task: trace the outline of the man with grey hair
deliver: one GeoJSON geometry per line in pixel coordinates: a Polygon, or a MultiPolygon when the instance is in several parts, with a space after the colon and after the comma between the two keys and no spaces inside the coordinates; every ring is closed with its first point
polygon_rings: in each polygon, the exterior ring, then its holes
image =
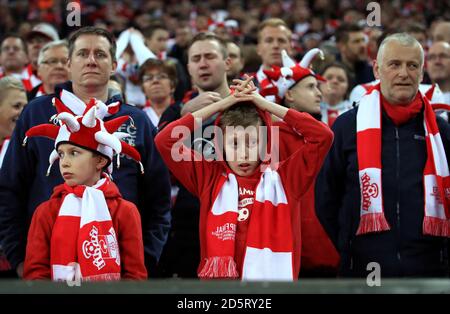
{"type": "Polygon", "coordinates": [[[40,51],[37,61],[38,67],[37,72],[42,82],[38,85],[28,94],[28,98],[30,101],[35,98],[44,95],[54,94],[56,85],[66,82],[69,78],[69,72],[67,64],[69,53],[67,40],[58,40],[47,43],[40,51]]]}
{"type": "Polygon", "coordinates": [[[317,216],[340,253],[341,259],[339,272],[341,276],[354,277],[367,277],[376,271],[384,277],[442,277],[448,274],[448,238],[450,234],[448,227],[450,198],[448,159],[450,149],[450,127],[443,119],[436,117],[429,103],[418,89],[423,75],[424,54],[420,43],[409,34],[399,33],[386,37],[380,46],[374,66],[374,76],[381,81],[360,99],[359,106],[339,116],[333,126],[335,137],[334,142],[316,182],[316,208],[317,216]]]}

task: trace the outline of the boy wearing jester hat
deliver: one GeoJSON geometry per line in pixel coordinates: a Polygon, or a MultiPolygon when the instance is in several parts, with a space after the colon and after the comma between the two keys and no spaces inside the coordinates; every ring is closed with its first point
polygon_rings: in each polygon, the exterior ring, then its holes
{"type": "MultiPolygon", "coordinates": [[[[300,112],[305,112],[319,118],[322,95],[318,87],[319,82],[326,80],[311,70],[310,65],[315,56],[324,57],[321,50],[314,48],[307,52],[299,64],[290,58],[285,50],[282,51],[282,67],[273,66],[271,70],[264,71],[270,81],[266,88],[261,90],[261,94],[279,99],[281,104],[300,112]]],[[[300,276],[309,277],[327,277],[336,275],[339,261],[339,255],[320,223],[315,214],[314,193],[314,183],[296,204],[300,208],[296,211],[300,214],[301,226],[301,254],[302,264],[300,276]]],[[[287,158],[295,151],[296,145],[304,144],[304,139],[294,132],[291,127],[281,121],[277,121],[273,123],[280,128],[280,160],[287,158]]]]}
{"type": "Polygon", "coordinates": [[[31,127],[47,123],[57,112],[52,102],[53,97],[57,97],[65,104],[69,106],[74,103],[71,99],[70,93],[83,100],[82,107],[70,109],[77,115],[82,115],[86,105],[93,97],[107,104],[117,103],[115,107],[104,116],[105,123],[115,117],[128,116],[132,117],[118,129],[131,135],[123,140],[135,147],[141,156],[146,173],[141,176],[139,166],[131,159],[120,153],[120,169],[114,159],[114,181],[124,199],[133,202],[138,208],[141,215],[145,261],[149,275],[152,276],[167,238],[170,227],[170,191],[169,174],[154,145],[155,128],[142,110],[122,102],[120,98],[108,88],[109,77],[116,69],[115,51],[116,47],[114,36],[104,29],[88,26],[80,28],[69,37],[69,58],[68,62],[71,80],[55,87],[55,94],[39,97],[28,103],[18,120],[5,156],[0,174],[0,242],[11,266],[22,278],[27,235],[33,213],[40,204],[49,199],[55,186],[64,182],[57,167],[53,167],[47,177],[48,157],[54,149],[53,142],[46,138],[31,138],[25,148],[21,146],[26,133],[31,127]]]}
{"type": "MultiPolygon", "coordinates": [[[[104,281],[126,279],[147,279],[147,273],[144,262],[144,253],[140,215],[135,205],[123,199],[117,187],[110,179],[113,153],[123,153],[136,160],[141,166],[139,153],[131,146],[120,140],[129,134],[119,132],[115,132],[130,116],[123,116],[103,123],[103,118],[110,108],[100,101],[92,99],[81,115],[77,116],[57,98],[53,98],[58,112],[55,118],[60,125],[48,124],[34,126],[26,132],[27,137],[43,136],[55,140],[55,148],[50,157],[50,166],[59,158],[59,168],[65,183],[55,187],[51,199],[43,203],[34,212],[29,232],[24,267],[24,278],[29,280],[42,279],[50,279],[54,281],[104,281]]],[[[73,95],[70,108],[76,103],[80,106],[84,104],[73,95]]]]}
{"type": "Polygon", "coordinates": [[[186,188],[200,199],[200,215],[199,230],[201,253],[198,275],[201,279],[227,279],[291,281],[297,279],[300,266],[300,223],[297,202],[311,185],[331,144],[333,135],[327,126],[317,121],[308,114],[289,109],[268,101],[256,92],[250,76],[244,81],[238,81],[233,94],[169,124],[155,138],[156,145],[170,170],[186,188]],[[208,160],[183,144],[184,139],[179,135],[188,134],[201,125],[196,119],[203,120],[219,112],[215,124],[216,150],[219,156],[215,161],[208,160]],[[299,141],[293,141],[293,155],[278,164],[272,143],[277,142],[277,129],[272,127],[271,113],[282,120],[306,142],[298,145],[299,141]]]}

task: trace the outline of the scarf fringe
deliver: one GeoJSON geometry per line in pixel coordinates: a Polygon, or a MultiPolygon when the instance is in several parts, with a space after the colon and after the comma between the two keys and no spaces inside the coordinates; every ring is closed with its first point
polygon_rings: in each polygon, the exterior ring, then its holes
{"type": "Polygon", "coordinates": [[[206,258],[205,264],[202,269],[198,274],[199,278],[211,279],[216,278],[239,278],[239,275],[237,271],[237,267],[236,263],[233,258],[234,257],[228,256],[217,256],[213,257],[206,258]]]}
{"type": "Polygon", "coordinates": [[[92,276],[83,277],[82,280],[85,281],[117,281],[121,280],[121,274],[119,273],[104,273],[106,274],[90,275],[92,276]]]}
{"type": "Polygon", "coordinates": [[[424,234],[435,236],[448,237],[450,237],[450,220],[447,220],[439,218],[427,216],[424,217],[423,226],[423,230],[424,234]]]}
{"type": "Polygon", "coordinates": [[[361,215],[360,222],[356,235],[367,234],[365,233],[376,232],[380,232],[390,230],[389,224],[388,223],[384,215],[384,213],[371,213],[367,214],[361,215]]]}

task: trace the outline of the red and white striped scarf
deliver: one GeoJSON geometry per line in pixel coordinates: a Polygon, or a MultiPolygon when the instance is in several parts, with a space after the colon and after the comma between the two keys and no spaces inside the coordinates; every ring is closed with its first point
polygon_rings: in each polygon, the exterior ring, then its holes
{"type": "Polygon", "coordinates": [[[100,180],[93,187],[81,186],[71,187],[65,184],[65,188],[68,192],[63,201],[57,218],[53,228],[51,239],[51,255],[50,259],[51,269],[51,277],[53,281],[74,281],[80,279],[84,281],[101,281],[120,280],[121,276],[120,255],[119,251],[118,238],[114,229],[103,191],[105,191],[110,181],[106,176],[100,180]]]}
{"type": "MultiPolygon", "coordinates": [[[[381,93],[379,84],[361,99],[357,115],[357,150],[361,196],[360,224],[356,235],[389,230],[389,226],[384,215],[382,186],[381,137],[381,93]]],[[[424,107],[424,124],[427,152],[427,159],[424,171],[424,210],[423,233],[429,235],[450,237],[450,181],[448,164],[434,112],[428,100],[420,94],[424,107]]]]}
{"type": "Polygon", "coordinates": [[[280,99],[278,99],[276,95],[279,93],[275,92],[270,92],[274,89],[276,89],[276,87],[264,72],[262,64],[256,74],[256,78],[258,82],[259,86],[259,90],[260,94],[266,98],[269,101],[277,103],[280,103],[280,99]]]}
{"type": "Polygon", "coordinates": [[[225,278],[242,278],[242,280],[266,280],[289,281],[294,280],[293,259],[293,240],[290,210],[287,199],[279,174],[268,167],[262,175],[256,189],[255,200],[249,224],[242,274],[239,276],[234,258],[235,248],[235,240],[238,212],[238,183],[234,174],[230,173],[221,177],[222,181],[218,187],[218,192],[212,208],[208,213],[206,221],[206,263],[198,275],[202,279],[225,278]]]}
{"type": "Polygon", "coordinates": [[[157,55],[157,57],[159,60],[163,60],[163,61],[167,59],[167,51],[161,51],[163,52],[159,52],[157,55]]]}
{"type": "Polygon", "coordinates": [[[352,108],[352,104],[349,100],[345,100],[334,106],[332,106],[326,103],[321,102],[321,120],[329,126],[331,127],[334,123],[338,116],[352,108]]]}
{"type": "Polygon", "coordinates": [[[40,84],[41,84],[41,81],[33,72],[31,64],[28,64],[24,69],[21,74],[22,80],[23,85],[27,92],[29,92],[35,87],[40,84]]]}
{"type": "Polygon", "coordinates": [[[37,98],[38,97],[42,96],[47,95],[44,88],[43,84],[41,84],[37,92],[35,97],[37,98]]]}
{"type": "Polygon", "coordinates": [[[10,137],[6,137],[3,142],[3,143],[0,147],[0,169],[2,166],[2,164],[8,147],[10,142],[10,137]]]}

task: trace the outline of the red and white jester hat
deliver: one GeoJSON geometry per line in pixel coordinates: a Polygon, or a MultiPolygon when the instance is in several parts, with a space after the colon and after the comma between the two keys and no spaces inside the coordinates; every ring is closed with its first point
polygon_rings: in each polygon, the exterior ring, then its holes
{"type": "Polygon", "coordinates": [[[102,121],[104,117],[118,112],[120,104],[119,101],[108,106],[95,98],[91,98],[90,102],[86,104],[70,92],[63,90],[60,96],[61,100],[55,96],[52,101],[56,108],[57,114],[51,118],[59,122],[59,125],[51,124],[43,124],[30,128],[26,133],[24,141],[25,146],[28,137],[40,136],[49,138],[55,140],[55,148],[52,152],[49,158],[50,165],[47,172],[48,176],[53,163],[59,158],[57,151],[59,145],[65,143],[70,143],[83,148],[96,152],[109,159],[108,174],[112,174],[112,168],[113,153],[117,153],[117,167],[120,167],[120,155],[121,153],[129,156],[138,162],[142,173],[144,171],[139,152],[132,146],[121,140],[131,135],[121,132],[114,132],[131,117],[127,116],[121,116],[106,122],[102,121]]]}
{"type": "Polygon", "coordinates": [[[321,81],[327,81],[322,77],[310,69],[310,65],[315,56],[319,55],[321,59],[325,59],[323,53],[319,48],[313,48],[307,52],[298,64],[287,54],[286,50],[281,50],[283,67],[273,66],[271,70],[264,70],[264,72],[271,82],[266,88],[261,90],[260,93],[263,96],[273,95],[279,97],[279,99],[283,99],[286,93],[291,87],[304,78],[308,76],[312,76],[321,81]]]}

